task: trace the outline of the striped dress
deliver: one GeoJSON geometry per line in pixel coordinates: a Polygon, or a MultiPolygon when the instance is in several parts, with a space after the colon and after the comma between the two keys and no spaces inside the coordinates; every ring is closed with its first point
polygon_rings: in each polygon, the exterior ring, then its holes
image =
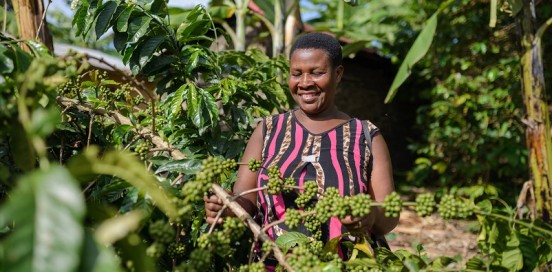
{"type": "MultiPolygon", "coordinates": [[[[257,187],[266,186],[268,181],[267,169],[275,165],[279,167],[282,177],[293,177],[297,185],[301,186],[307,181],[313,180],[317,182],[319,192],[323,192],[325,188],[334,187],[338,188],[342,196],[367,192],[367,184],[369,180],[369,166],[370,150],[367,145],[362,126],[362,121],[356,118],[352,118],[330,130],[317,134],[311,133],[299,123],[292,112],[285,113],[265,118],[264,123],[264,135],[262,157],[263,168],[260,170],[257,181],[257,187]]],[[[257,206],[264,226],[285,217],[286,208],[298,209],[295,203],[296,192],[289,193],[283,192],[277,195],[270,195],[262,191],[258,195],[257,206]]],[[[322,240],[326,241],[347,232],[337,218],[331,218],[328,224],[322,225],[322,240]]],[[[268,229],[268,235],[274,240],[290,229],[282,223],[268,229]]],[[[368,127],[372,137],[379,129],[368,121],[368,127]]],[[[291,231],[297,231],[310,235],[303,225],[291,231]]]]}

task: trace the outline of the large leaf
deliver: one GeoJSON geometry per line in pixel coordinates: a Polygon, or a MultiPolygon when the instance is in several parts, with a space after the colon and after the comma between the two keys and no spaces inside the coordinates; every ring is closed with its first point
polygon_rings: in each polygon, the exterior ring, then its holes
{"type": "Polygon", "coordinates": [[[25,171],[29,171],[33,169],[36,163],[36,154],[34,149],[22,125],[18,121],[11,126],[10,133],[10,146],[12,150],[13,158],[15,163],[20,169],[25,171]]]}
{"type": "Polygon", "coordinates": [[[308,237],[305,234],[297,232],[286,232],[278,237],[275,242],[279,247],[284,249],[284,251],[287,251],[296,245],[308,243],[310,241],[308,237]]]}
{"type": "Polygon", "coordinates": [[[0,210],[0,227],[4,228],[13,224],[13,230],[1,240],[1,245],[4,250],[3,263],[5,271],[76,271],[79,263],[84,233],[82,223],[85,212],[85,205],[78,184],[66,169],[59,166],[55,166],[49,169],[35,172],[21,179],[18,186],[13,192],[9,200],[0,210]]]}
{"type": "Polygon", "coordinates": [[[166,171],[173,172],[177,172],[187,174],[189,175],[194,174],[201,168],[201,164],[200,160],[194,159],[185,159],[181,160],[177,160],[169,161],[169,162],[162,165],[156,170],[156,173],[161,173],[166,171]]]}
{"type": "MultiPolygon", "coordinates": [[[[169,114],[171,118],[176,118],[180,113],[182,109],[182,105],[186,96],[185,95],[190,84],[186,83],[178,88],[174,93],[170,94],[167,100],[168,101],[170,102],[170,107],[169,105],[170,110],[169,114]]],[[[191,86],[194,87],[196,86],[191,86]]]]}
{"type": "Polygon", "coordinates": [[[416,39],[414,43],[408,52],[399,69],[395,77],[388,93],[385,99],[385,103],[389,103],[393,99],[397,92],[399,87],[404,83],[411,73],[413,66],[426,54],[429,49],[433,39],[436,30],[437,24],[437,18],[439,11],[437,11],[430,17],[426,24],[426,25],[416,39]]]}
{"type": "Polygon", "coordinates": [[[14,68],[14,63],[12,59],[6,54],[8,50],[2,45],[0,45],[0,74],[3,74],[12,72],[14,68]]]}
{"type": "Polygon", "coordinates": [[[155,53],[160,45],[165,41],[166,37],[164,36],[155,36],[150,38],[143,42],[140,52],[139,57],[139,63],[140,67],[143,67],[148,63],[155,53]]]}
{"type": "Polygon", "coordinates": [[[86,233],[85,238],[83,249],[82,251],[81,264],[77,271],[84,272],[97,272],[110,271],[114,272],[123,271],[119,266],[119,262],[113,249],[99,244],[97,242],[91,234],[86,233]]]}
{"type": "Polygon", "coordinates": [[[128,27],[128,21],[132,12],[134,8],[134,6],[133,5],[129,5],[122,11],[117,20],[116,25],[116,30],[120,32],[124,32],[127,31],[128,27]]]}
{"type": "Polygon", "coordinates": [[[142,16],[134,18],[130,21],[130,22],[128,26],[128,33],[129,37],[127,42],[132,44],[138,42],[144,35],[150,31],[150,26],[151,18],[147,16],[142,16]]]}
{"type": "Polygon", "coordinates": [[[124,180],[130,184],[138,188],[141,192],[149,195],[155,204],[157,206],[170,217],[176,218],[177,214],[176,209],[171,202],[169,197],[161,187],[158,181],[147,170],[134,154],[124,151],[115,151],[107,152],[100,157],[98,147],[90,147],[81,155],[71,160],[68,166],[72,173],[77,177],[87,177],[92,174],[114,175],[124,180]]]}
{"type": "Polygon", "coordinates": [[[118,6],[116,2],[112,1],[109,1],[105,3],[99,8],[99,14],[96,21],[95,29],[96,35],[96,39],[99,39],[106,31],[109,25],[118,6]]]}
{"type": "Polygon", "coordinates": [[[208,92],[203,89],[199,89],[203,98],[204,107],[203,110],[205,110],[210,118],[210,125],[216,125],[216,124],[219,120],[219,109],[215,100],[213,96],[208,92]]]}

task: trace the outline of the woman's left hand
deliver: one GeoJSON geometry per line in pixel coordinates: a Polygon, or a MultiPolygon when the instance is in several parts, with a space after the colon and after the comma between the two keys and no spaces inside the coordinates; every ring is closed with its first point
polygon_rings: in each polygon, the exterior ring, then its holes
{"type": "Polygon", "coordinates": [[[369,214],[368,216],[363,217],[353,216],[349,215],[339,221],[350,231],[360,231],[368,229],[370,229],[374,222],[375,217],[369,214]]]}

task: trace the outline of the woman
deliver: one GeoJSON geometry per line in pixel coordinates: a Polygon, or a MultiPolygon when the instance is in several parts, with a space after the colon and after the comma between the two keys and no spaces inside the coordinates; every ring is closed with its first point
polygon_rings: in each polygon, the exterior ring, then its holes
{"type": "MultiPolygon", "coordinates": [[[[299,187],[307,180],[317,181],[319,193],[330,187],[338,188],[342,196],[363,193],[369,193],[374,201],[383,201],[386,196],[394,191],[391,162],[386,143],[376,127],[369,123],[370,135],[364,135],[361,121],[338,110],[335,105],[336,89],[343,75],[342,56],[340,43],[329,35],[318,33],[311,33],[300,36],[292,47],[290,53],[290,66],[289,85],[290,91],[297,105],[297,109],[292,111],[267,118],[257,126],[250,139],[241,161],[247,162],[253,159],[260,160],[263,167],[257,172],[251,172],[245,164],[238,169],[238,178],[233,189],[234,194],[266,185],[268,180],[267,169],[277,164],[283,177],[293,177],[299,187]]],[[[348,216],[341,220],[333,217],[329,223],[323,226],[322,240],[326,241],[347,232],[367,230],[376,235],[382,235],[391,231],[398,224],[398,218],[386,218],[382,207],[373,207],[368,216],[362,217],[348,216]]],[[[294,201],[296,194],[285,193],[270,195],[264,191],[257,194],[247,194],[237,201],[252,215],[260,215],[265,225],[285,217],[286,208],[296,208],[294,201]]],[[[212,224],[223,202],[215,196],[205,197],[207,223],[212,224]]],[[[269,229],[268,234],[274,239],[289,229],[282,223],[269,229]]],[[[298,231],[309,233],[303,227],[298,231]]],[[[221,217],[217,223],[223,222],[221,217]]]]}

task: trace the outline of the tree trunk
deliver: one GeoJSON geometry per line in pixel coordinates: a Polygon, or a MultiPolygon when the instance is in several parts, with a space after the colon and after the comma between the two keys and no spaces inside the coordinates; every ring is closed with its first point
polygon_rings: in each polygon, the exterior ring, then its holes
{"type": "MultiPolygon", "coordinates": [[[[47,28],[46,18],[43,16],[44,12],[45,12],[42,0],[14,0],[12,1],[16,16],[19,30],[19,35],[21,39],[37,39],[44,43],[49,50],[53,53],[53,44],[51,36],[47,28]],[[40,25],[43,18],[44,17],[44,22],[40,25]],[[38,31],[40,26],[40,32],[38,31]]],[[[26,46],[22,46],[26,50],[30,50],[26,46]]]]}
{"type": "Polygon", "coordinates": [[[303,29],[303,24],[301,18],[300,8],[298,0],[285,0],[285,9],[288,14],[285,21],[284,46],[284,52],[286,56],[289,55],[289,51],[294,40],[298,33],[300,33],[303,29]]]}
{"type": "Polygon", "coordinates": [[[552,143],[549,118],[548,107],[545,97],[545,87],[541,54],[540,49],[540,40],[536,35],[536,31],[535,4],[534,0],[523,0],[523,10],[518,15],[517,20],[521,30],[521,36],[522,54],[521,58],[523,98],[526,110],[526,143],[528,148],[530,172],[534,184],[536,205],[536,217],[541,218],[546,222],[551,222],[550,215],[552,211],[552,193],[551,189],[552,181],[550,177],[552,166],[552,143]]]}

